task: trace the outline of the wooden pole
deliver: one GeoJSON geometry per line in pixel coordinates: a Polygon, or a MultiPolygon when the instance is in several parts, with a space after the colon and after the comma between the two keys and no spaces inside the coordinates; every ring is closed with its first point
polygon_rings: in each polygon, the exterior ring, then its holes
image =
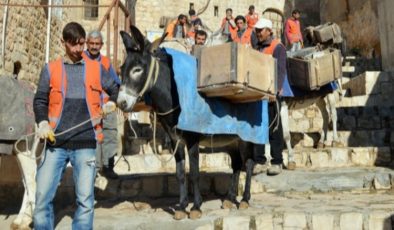
{"type": "Polygon", "coordinates": [[[118,49],[118,24],[119,18],[118,20],[119,8],[119,0],[115,0],[116,2],[115,6],[114,19],[114,38],[113,45],[114,43],[113,56],[113,64],[115,69],[119,68],[118,67],[118,62],[117,58],[118,54],[117,55],[118,49]]]}
{"type": "Polygon", "coordinates": [[[98,30],[101,31],[106,20],[109,16],[113,7],[114,7],[117,1],[118,0],[113,0],[113,1],[108,9],[99,25],[98,30]]]}
{"type": "Polygon", "coordinates": [[[111,43],[110,41],[111,37],[111,30],[110,19],[110,15],[109,13],[106,19],[107,23],[106,23],[107,25],[106,30],[107,28],[107,33],[106,40],[107,38],[106,42],[107,56],[110,57],[110,49],[111,51],[110,47],[111,43]]]}

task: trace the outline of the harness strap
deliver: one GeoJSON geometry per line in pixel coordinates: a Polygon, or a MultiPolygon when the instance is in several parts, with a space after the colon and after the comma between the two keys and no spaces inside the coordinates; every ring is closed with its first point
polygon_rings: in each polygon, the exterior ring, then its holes
{"type": "Polygon", "coordinates": [[[142,97],[150,85],[154,85],[156,82],[158,78],[159,70],[159,63],[158,59],[152,56],[151,59],[148,75],[147,79],[143,88],[139,94],[138,97],[142,97]],[[154,77],[153,79],[153,83],[152,81],[152,77],[154,77]]]}

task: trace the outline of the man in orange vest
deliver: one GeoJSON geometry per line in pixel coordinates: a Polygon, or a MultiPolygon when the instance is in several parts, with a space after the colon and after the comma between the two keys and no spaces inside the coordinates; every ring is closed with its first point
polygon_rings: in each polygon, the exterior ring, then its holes
{"type": "Polygon", "coordinates": [[[237,28],[236,30],[232,32],[231,37],[232,41],[243,44],[250,44],[251,42],[251,35],[253,30],[245,25],[246,20],[245,19],[243,16],[239,15],[235,18],[236,26],[237,24],[237,28]]]}
{"type": "Polygon", "coordinates": [[[36,204],[33,217],[34,229],[55,229],[53,206],[53,201],[58,186],[68,163],[72,164],[77,207],[72,223],[72,229],[93,229],[94,205],[94,183],[96,175],[96,149],[97,143],[103,140],[101,121],[101,115],[110,111],[114,107],[118,92],[118,87],[105,69],[100,67],[100,63],[83,57],[86,33],[82,26],[75,22],[69,22],[62,31],[62,41],[65,51],[65,55],[45,65],[41,72],[37,90],[34,98],[33,107],[38,128],[37,134],[42,139],[48,139],[45,152],[37,171],[36,180],[37,184],[36,197],[36,204]],[[101,106],[101,97],[103,90],[110,96],[110,101],[101,106]]]}
{"type": "MultiPolygon", "coordinates": [[[[113,179],[118,179],[118,175],[114,172],[114,158],[116,154],[118,145],[117,142],[117,117],[115,112],[111,112],[103,118],[103,129],[104,139],[102,143],[97,146],[97,158],[99,166],[102,167],[101,171],[102,175],[108,178],[113,179]]],[[[101,54],[100,51],[103,45],[103,39],[102,35],[100,31],[94,30],[89,33],[87,37],[87,49],[84,53],[89,59],[97,61],[101,63],[104,68],[108,71],[111,78],[119,85],[121,84],[120,80],[117,75],[113,67],[110,62],[109,58],[101,54]]],[[[103,103],[107,102],[109,98],[107,94],[104,91],[103,98],[103,103]]]]}
{"type": "Polygon", "coordinates": [[[230,8],[226,9],[226,17],[225,17],[222,19],[220,31],[221,31],[222,35],[228,37],[228,40],[232,40],[231,39],[232,34],[236,31],[236,25],[234,21],[234,19],[232,15],[232,10],[233,9],[230,8]]]}
{"type": "Polygon", "coordinates": [[[301,27],[299,19],[300,17],[300,11],[296,9],[292,11],[292,16],[286,21],[285,26],[285,34],[287,41],[287,42],[290,47],[290,51],[293,52],[298,50],[302,48],[303,46],[303,38],[301,32],[301,27]]]}
{"type": "Polygon", "coordinates": [[[166,30],[167,34],[167,37],[165,37],[169,39],[176,38],[185,38],[187,33],[186,28],[187,16],[183,14],[180,14],[177,19],[173,21],[168,25],[166,30]]]}
{"type": "Polygon", "coordinates": [[[250,5],[249,7],[249,11],[247,15],[246,13],[245,20],[246,18],[246,22],[248,26],[248,27],[253,29],[254,26],[257,21],[258,21],[259,17],[257,13],[256,14],[254,5],[250,5]]]}
{"type": "MultiPolygon", "coordinates": [[[[258,42],[254,48],[259,51],[265,54],[272,55],[277,61],[277,67],[278,75],[277,84],[278,88],[276,101],[269,101],[269,116],[270,124],[276,117],[280,117],[280,105],[283,97],[292,97],[293,95],[287,78],[286,61],[286,50],[281,41],[273,36],[272,27],[272,22],[262,17],[254,26],[256,35],[258,42]]],[[[277,119],[277,125],[272,126],[269,131],[269,138],[271,149],[271,165],[268,169],[267,173],[270,175],[276,175],[281,173],[283,161],[282,153],[284,145],[283,133],[281,120],[277,119]]],[[[257,164],[254,169],[254,173],[259,173],[265,170],[267,170],[266,159],[264,155],[264,145],[254,145],[254,157],[257,164]]]]}

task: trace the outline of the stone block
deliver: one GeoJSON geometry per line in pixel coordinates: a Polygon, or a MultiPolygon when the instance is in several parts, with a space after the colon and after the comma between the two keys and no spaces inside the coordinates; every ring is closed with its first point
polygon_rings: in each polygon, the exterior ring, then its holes
{"type": "Polygon", "coordinates": [[[152,177],[142,177],[142,194],[149,197],[159,197],[163,195],[164,190],[163,188],[164,176],[160,175],[156,175],[152,177]]]}
{"type": "Polygon", "coordinates": [[[10,184],[21,183],[22,181],[21,172],[20,172],[16,157],[12,155],[1,155],[0,158],[0,175],[8,175],[5,177],[6,176],[1,176],[0,179],[0,184],[10,184]]]}
{"type": "Polygon", "coordinates": [[[289,127],[290,131],[297,132],[304,132],[309,130],[310,128],[310,124],[309,119],[299,119],[295,120],[289,120],[289,127]]]}
{"type": "Polygon", "coordinates": [[[355,128],[356,126],[356,118],[353,116],[348,116],[340,117],[338,116],[340,120],[340,122],[338,122],[338,128],[346,130],[351,130],[355,128]]]}
{"type": "Polygon", "coordinates": [[[329,156],[328,152],[324,151],[317,151],[319,152],[314,152],[310,154],[310,158],[312,165],[313,168],[328,167],[330,166],[329,157],[329,156]]]}
{"type": "MultiPolygon", "coordinates": [[[[231,159],[229,154],[225,153],[216,153],[212,154],[205,154],[205,158],[201,163],[203,164],[200,164],[200,170],[203,171],[218,171],[222,170],[231,169],[231,159]]],[[[200,157],[201,159],[201,154],[200,157]]]]}
{"type": "Polygon", "coordinates": [[[386,230],[390,230],[392,229],[391,218],[391,214],[387,212],[373,212],[369,214],[369,219],[368,226],[369,224],[369,229],[374,230],[372,229],[386,230]]]}
{"type": "Polygon", "coordinates": [[[304,137],[303,140],[303,145],[304,147],[308,147],[312,148],[314,145],[314,139],[310,136],[308,134],[304,133],[303,136],[304,137]]]}
{"type": "Polygon", "coordinates": [[[361,129],[380,129],[381,127],[381,120],[379,116],[362,116],[364,117],[359,117],[357,120],[357,127],[361,129]]]}
{"type": "Polygon", "coordinates": [[[317,230],[330,230],[334,229],[334,215],[326,213],[327,214],[313,214],[312,219],[312,229],[317,230]]]}
{"type": "Polygon", "coordinates": [[[369,149],[367,148],[353,148],[351,154],[351,160],[354,165],[361,166],[373,166],[375,161],[369,149]]]}
{"type": "Polygon", "coordinates": [[[342,167],[350,165],[349,164],[349,153],[348,149],[344,148],[332,148],[331,151],[331,162],[332,166],[338,167],[342,167]]]}
{"type": "Polygon", "coordinates": [[[392,162],[391,151],[390,147],[376,147],[374,148],[374,152],[376,156],[376,158],[375,165],[382,166],[386,166],[390,164],[392,162]]]}
{"type": "MultiPolygon", "coordinates": [[[[179,194],[179,184],[177,180],[176,176],[168,176],[167,179],[167,191],[170,196],[178,196],[179,194]]],[[[188,182],[186,179],[186,184],[188,184],[188,182]]]]}
{"type": "Polygon", "coordinates": [[[314,108],[308,108],[305,113],[305,116],[308,118],[315,118],[316,116],[316,112],[314,108]]]}
{"type": "Polygon", "coordinates": [[[352,96],[358,96],[363,95],[376,94],[380,93],[380,91],[379,84],[375,84],[377,83],[379,78],[380,72],[372,72],[368,71],[366,72],[353,78],[347,83],[343,85],[343,88],[351,90],[350,91],[352,96]]]}
{"type": "Polygon", "coordinates": [[[272,214],[260,214],[262,215],[255,216],[255,220],[256,230],[273,230],[273,218],[272,214]]]}
{"type": "Polygon", "coordinates": [[[377,190],[387,190],[391,188],[391,178],[389,174],[376,174],[373,180],[374,188],[377,190]]]}
{"type": "Polygon", "coordinates": [[[291,119],[292,121],[292,119],[296,120],[301,119],[305,117],[304,113],[305,112],[301,109],[297,110],[289,110],[289,119],[291,119]]]}
{"type": "Polygon", "coordinates": [[[203,195],[207,195],[211,193],[212,192],[212,188],[213,180],[212,176],[208,174],[202,174],[200,177],[199,183],[200,189],[200,193],[203,195]]]}
{"type": "Polygon", "coordinates": [[[249,230],[250,228],[250,217],[248,216],[229,216],[227,217],[223,217],[223,221],[222,230],[231,230],[235,229],[240,230],[249,230]]]}
{"type": "Polygon", "coordinates": [[[362,213],[350,212],[352,213],[344,213],[340,215],[340,229],[343,230],[353,229],[354,230],[362,230],[363,228],[363,217],[362,213]]]}
{"type": "Polygon", "coordinates": [[[288,230],[292,229],[295,230],[297,229],[302,230],[307,228],[307,224],[306,217],[304,213],[290,213],[286,212],[283,216],[283,228],[284,230],[288,230]]]}

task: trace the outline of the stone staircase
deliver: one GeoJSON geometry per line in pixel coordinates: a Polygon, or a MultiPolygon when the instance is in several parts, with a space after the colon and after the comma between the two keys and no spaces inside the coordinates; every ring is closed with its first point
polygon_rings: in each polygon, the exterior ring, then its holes
{"type": "MultiPolygon", "coordinates": [[[[134,143],[133,149],[117,159],[115,170],[121,175],[119,180],[108,180],[100,176],[96,179],[96,192],[95,229],[226,229],[350,229],[371,230],[392,229],[394,213],[394,167],[392,154],[394,150],[394,73],[367,72],[361,75],[346,79],[344,84],[345,96],[337,105],[339,137],[344,147],[327,147],[323,149],[313,148],[319,137],[318,130],[310,127],[305,129],[313,133],[300,130],[306,128],[292,123],[293,127],[298,127],[293,134],[295,157],[297,167],[295,171],[284,170],[280,175],[271,177],[264,174],[254,176],[252,180],[250,208],[246,210],[233,209],[229,210],[221,209],[221,200],[225,195],[230,182],[231,168],[231,161],[227,153],[201,153],[200,158],[200,166],[201,170],[200,185],[204,201],[202,208],[203,214],[201,219],[176,221],[172,219],[173,209],[178,201],[178,187],[175,175],[175,162],[172,156],[165,150],[154,156],[150,142],[152,135],[147,121],[141,122],[141,129],[134,125],[140,139],[127,139],[134,143]],[[136,147],[138,142],[143,147],[136,147]]],[[[57,229],[70,229],[74,197],[71,168],[68,169],[56,196],[58,225],[57,229]]],[[[9,177],[7,183],[0,179],[0,199],[6,207],[19,207],[22,190],[19,182],[10,185],[9,177]]],[[[303,110],[297,110],[298,117],[307,117],[309,124],[320,123],[322,117],[313,106],[303,110]]],[[[10,173],[11,164],[13,160],[2,158],[0,173],[10,173]]],[[[243,192],[245,177],[244,173],[240,176],[239,195],[243,192]]],[[[0,212],[0,226],[6,226],[7,220],[0,212]]],[[[333,137],[329,130],[327,145],[333,137]]],[[[161,141],[161,150],[165,148],[165,141],[161,141]]],[[[287,159],[287,150],[283,159],[287,159]]],[[[289,122],[296,122],[293,117],[289,122]]],[[[15,171],[14,178],[18,177],[15,171]]]]}

